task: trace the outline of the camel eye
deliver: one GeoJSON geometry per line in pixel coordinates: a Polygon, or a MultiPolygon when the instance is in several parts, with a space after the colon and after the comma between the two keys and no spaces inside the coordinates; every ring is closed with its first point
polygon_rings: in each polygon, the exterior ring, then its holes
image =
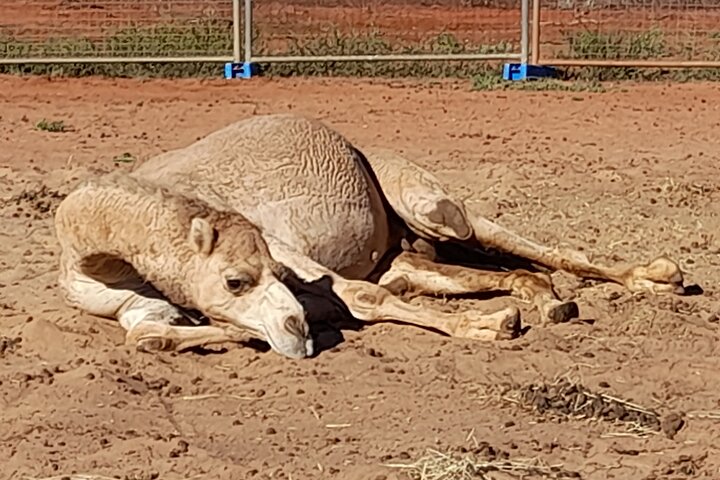
{"type": "Polygon", "coordinates": [[[238,293],[246,289],[250,284],[250,278],[240,278],[234,277],[232,278],[227,278],[225,281],[227,290],[233,293],[238,293]]]}

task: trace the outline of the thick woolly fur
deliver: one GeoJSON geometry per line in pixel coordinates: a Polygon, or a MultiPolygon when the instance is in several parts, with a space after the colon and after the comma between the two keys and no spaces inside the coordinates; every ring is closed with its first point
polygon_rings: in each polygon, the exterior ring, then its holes
{"type": "Polygon", "coordinates": [[[360,153],[343,136],[319,121],[291,114],[275,114],[244,119],[220,129],[186,147],[164,153],[139,166],[131,175],[170,187],[175,191],[191,192],[214,206],[228,207],[243,214],[266,234],[281,240],[296,251],[348,278],[363,279],[375,268],[378,260],[390,246],[388,217],[380,189],[371,177],[371,171],[360,153]]]}
{"type": "Polygon", "coordinates": [[[183,196],[139,179],[120,174],[111,174],[107,176],[87,180],[78,187],[60,204],[55,217],[56,232],[62,249],[62,270],[81,270],[83,274],[100,277],[116,276],[111,272],[97,271],[100,265],[111,268],[125,262],[133,267],[142,278],[153,285],[175,304],[190,307],[195,307],[193,283],[196,279],[197,269],[206,261],[196,250],[191,236],[193,219],[203,219],[213,228],[216,238],[195,240],[215,242],[211,249],[231,258],[239,258],[244,262],[253,257],[264,263],[272,262],[259,230],[239,213],[213,209],[199,199],[183,196]]]}
{"type": "Polygon", "coordinates": [[[535,243],[469,211],[461,201],[454,199],[435,176],[408,159],[384,150],[369,151],[366,157],[339,133],[319,121],[291,114],[275,114],[240,120],[185,147],[156,156],[135,169],[129,176],[117,174],[85,182],[63,201],[56,215],[56,226],[62,249],[61,283],[69,303],[91,313],[117,317],[133,339],[171,338],[176,347],[222,341],[228,336],[214,330],[157,330],[157,324],[170,324],[177,311],[171,303],[150,298],[145,285],[151,284],[173,304],[197,309],[210,318],[246,328],[267,339],[276,351],[297,359],[314,351],[303,310],[285,280],[296,275],[319,290],[312,295],[331,290],[353,316],[367,322],[393,320],[436,329],[453,336],[489,340],[517,337],[520,330],[519,310],[515,307],[488,314],[475,311],[448,313],[411,304],[395,294],[461,294],[505,290],[539,308],[542,322],[562,322],[578,316],[577,304],[560,300],[549,276],[529,271],[494,272],[471,266],[464,258],[441,258],[433,248],[438,242],[493,249],[553,270],[562,269],[579,276],[614,281],[634,291],[683,293],[683,275],[676,263],[662,257],[647,265],[623,267],[596,265],[580,252],[560,250],[535,243]],[[330,284],[314,281],[329,276],[330,284]],[[398,253],[401,246],[416,252],[398,253]]]}

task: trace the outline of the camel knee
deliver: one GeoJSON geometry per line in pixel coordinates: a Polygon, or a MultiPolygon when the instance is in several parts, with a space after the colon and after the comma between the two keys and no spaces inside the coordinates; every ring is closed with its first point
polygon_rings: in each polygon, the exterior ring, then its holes
{"type": "Polygon", "coordinates": [[[117,313],[117,318],[122,327],[128,331],[132,330],[138,325],[142,323],[153,323],[165,325],[172,325],[178,322],[183,316],[182,312],[175,306],[165,300],[136,296],[128,301],[117,313]]]}
{"type": "Polygon", "coordinates": [[[683,273],[677,263],[665,257],[659,257],[647,265],[637,266],[628,270],[623,276],[623,282],[630,291],[637,292],[646,291],[654,293],[670,293],[683,294],[685,289],[683,285],[684,281],[683,273]]]}
{"type": "Polygon", "coordinates": [[[407,276],[403,274],[390,276],[388,272],[379,279],[378,284],[393,294],[399,296],[413,293],[412,290],[412,285],[407,276]]]}
{"type": "Polygon", "coordinates": [[[550,276],[544,273],[535,273],[523,270],[516,270],[509,273],[500,283],[502,289],[513,293],[513,295],[523,300],[529,301],[541,295],[548,295],[555,297],[552,280],[550,276]]]}
{"type": "Polygon", "coordinates": [[[472,235],[473,231],[467,218],[465,213],[460,206],[448,199],[444,198],[438,200],[428,214],[428,219],[439,226],[442,235],[459,240],[467,240],[472,235]]]}
{"type": "Polygon", "coordinates": [[[65,268],[61,274],[59,281],[60,288],[65,301],[70,306],[84,311],[90,314],[107,318],[117,319],[126,330],[130,330],[143,321],[149,321],[170,324],[183,316],[178,308],[163,299],[145,296],[129,288],[110,288],[106,284],[72,268],[65,268]]]}
{"type": "Polygon", "coordinates": [[[508,340],[516,338],[520,335],[521,329],[521,317],[519,308],[512,306],[506,308],[490,314],[482,314],[474,318],[468,317],[457,323],[454,330],[453,335],[456,337],[487,341],[500,340],[508,340]]]}
{"type": "Polygon", "coordinates": [[[344,301],[353,315],[357,318],[363,320],[371,320],[378,316],[378,311],[388,298],[393,295],[383,287],[359,282],[351,284],[347,286],[342,293],[341,297],[344,301]]]}
{"type": "Polygon", "coordinates": [[[103,284],[94,280],[79,272],[72,270],[66,270],[61,276],[59,283],[63,298],[69,306],[82,310],[94,315],[105,317],[114,317],[117,310],[124,300],[124,292],[110,290],[103,284]]]}

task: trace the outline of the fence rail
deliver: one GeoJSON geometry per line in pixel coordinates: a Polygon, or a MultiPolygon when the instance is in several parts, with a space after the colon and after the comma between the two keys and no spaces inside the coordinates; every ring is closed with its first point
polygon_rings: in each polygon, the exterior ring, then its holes
{"type": "Polygon", "coordinates": [[[439,62],[504,61],[557,66],[675,67],[720,67],[720,0],[145,0],[5,0],[0,6],[0,65],[16,64],[153,63],[238,63],[439,62]]]}
{"type": "Polygon", "coordinates": [[[560,66],[609,66],[632,67],[716,67],[720,65],[720,1],[713,0],[534,0],[538,4],[538,13],[534,27],[539,32],[539,43],[536,47],[535,60],[541,63],[560,66]]]}

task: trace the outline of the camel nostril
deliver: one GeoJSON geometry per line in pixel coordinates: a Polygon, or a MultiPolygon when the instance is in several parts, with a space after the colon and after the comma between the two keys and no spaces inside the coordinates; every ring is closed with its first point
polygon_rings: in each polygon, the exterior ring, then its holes
{"type": "Polygon", "coordinates": [[[285,329],[289,332],[295,336],[303,338],[307,336],[308,330],[306,322],[302,319],[296,316],[291,316],[285,320],[285,329]]]}

